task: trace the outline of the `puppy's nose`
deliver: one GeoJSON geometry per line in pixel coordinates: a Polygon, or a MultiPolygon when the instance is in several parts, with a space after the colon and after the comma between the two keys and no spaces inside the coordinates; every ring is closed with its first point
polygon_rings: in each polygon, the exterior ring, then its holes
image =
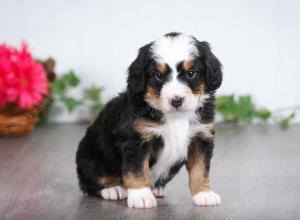
{"type": "Polygon", "coordinates": [[[184,98],[177,96],[176,96],[172,99],[171,99],[170,103],[173,107],[178,108],[182,105],[184,98]]]}

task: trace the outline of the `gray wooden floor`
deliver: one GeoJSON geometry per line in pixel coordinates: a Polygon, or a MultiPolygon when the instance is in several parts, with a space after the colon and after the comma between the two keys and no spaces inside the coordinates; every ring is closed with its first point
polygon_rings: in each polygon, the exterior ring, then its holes
{"type": "Polygon", "coordinates": [[[43,128],[38,128],[30,136],[14,139],[10,138],[0,139],[0,219],[92,219],[265,219],[300,219],[300,125],[293,126],[287,131],[281,131],[275,126],[267,126],[255,125],[248,127],[234,127],[221,125],[217,128],[215,153],[212,163],[211,178],[212,188],[223,197],[221,206],[205,208],[194,206],[189,193],[187,183],[187,175],[184,168],[167,187],[167,197],[159,199],[159,208],[145,210],[127,209],[125,201],[113,202],[83,196],[78,188],[76,176],[74,159],[78,141],[82,136],[85,129],[83,125],[50,125],[43,128]]]}

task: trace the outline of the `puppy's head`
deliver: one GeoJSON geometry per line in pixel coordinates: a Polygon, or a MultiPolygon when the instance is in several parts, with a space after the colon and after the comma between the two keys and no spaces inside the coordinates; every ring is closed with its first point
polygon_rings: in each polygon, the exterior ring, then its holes
{"type": "Polygon", "coordinates": [[[221,85],[222,79],[222,66],[218,59],[213,55],[207,42],[201,42],[192,36],[178,33],[170,33],[155,41],[150,43],[140,48],[138,56],[129,67],[128,86],[128,90],[132,95],[142,97],[153,107],[165,113],[193,111],[201,107],[211,91],[216,90],[221,85]]]}

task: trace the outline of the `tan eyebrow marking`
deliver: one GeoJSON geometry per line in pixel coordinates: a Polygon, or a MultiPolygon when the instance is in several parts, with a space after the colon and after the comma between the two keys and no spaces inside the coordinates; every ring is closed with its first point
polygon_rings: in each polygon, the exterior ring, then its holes
{"type": "Polygon", "coordinates": [[[192,66],[193,62],[193,60],[191,59],[187,60],[185,60],[183,64],[183,67],[185,71],[189,70],[192,66]]]}
{"type": "Polygon", "coordinates": [[[155,64],[157,68],[161,74],[166,74],[167,72],[166,64],[162,63],[158,61],[155,61],[155,64]]]}
{"type": "Polygon", "coordinates": [[[202,96],[206,93],[207,87],[208,86],[204,83],[202,83],[198,86],[199,87],[194,90],[193,91],[194,94],[197,95],[202,96]]]}

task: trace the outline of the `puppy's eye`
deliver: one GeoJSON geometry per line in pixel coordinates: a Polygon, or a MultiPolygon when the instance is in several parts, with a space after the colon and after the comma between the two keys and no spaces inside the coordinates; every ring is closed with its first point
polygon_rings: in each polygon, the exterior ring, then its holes
{"type": "Polygon", "coordinates": [[[163,74],[159,73],[155,73],[155,79],[158,81],[164,81],[165,77],[163,74]]]}
{"type": "Polygon", "coordinates": [[[187,72],[187,77],[188,79],[192,79],[196,76],[196,72],[192,70],[191,70],[187,72]]]}

